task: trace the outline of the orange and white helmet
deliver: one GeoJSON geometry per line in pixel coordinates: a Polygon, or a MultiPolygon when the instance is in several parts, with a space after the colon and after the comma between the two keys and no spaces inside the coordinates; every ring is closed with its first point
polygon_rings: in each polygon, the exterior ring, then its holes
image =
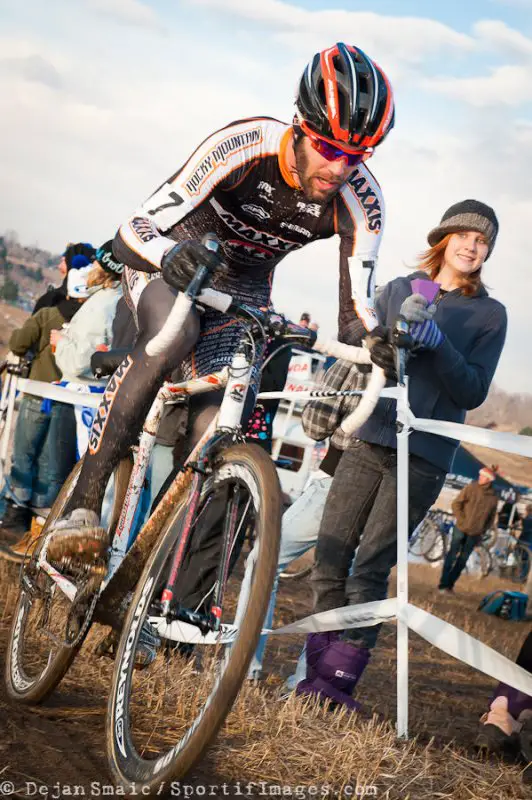
{"type": "Polygon", "coordinates": [[[363,149],[376,147],[382,142],[394,124],[394,98],[391,84],[382,69],[359,48],[341,43],[337,44],[316,54],[305,69],[300,81],[296,98],[297,117],[318,134],[349,146],[363,149]]]}

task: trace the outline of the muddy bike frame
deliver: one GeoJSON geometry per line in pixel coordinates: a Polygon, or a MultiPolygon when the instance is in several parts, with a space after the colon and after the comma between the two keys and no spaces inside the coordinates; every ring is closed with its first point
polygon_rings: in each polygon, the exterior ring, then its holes
{"type": "MultiPolygon", "coordinates": [[[[158,392],[143,426],[124,502],[112,542],[108,571],[98,591],[99,596],[104,591],[133,543],[136,517],[146,474],[165,403],[177,403],[184,398],[225,388],[224,395],[219,411],[187,458],[183,469],[176,477],[146,524],[139,533],[139,538],[178,502],[184,488],[188,486],[188,467],[196,462],[205,447],[213,437],[224,434],[242,439],[241,425],[246,397],[250,389],[257,394],[257,380],[251,376],[260,359],[257,343],[265,340],[267,326],[284,324],[286,328],[283,338],[300,344],[307,338],[311,342],[309,332],[271,312],[233,303],[232,297],[213,290],[206,290],[195,300],[225,311],[240,319],[246,327],[229,367],[205,376],[180,383],[165,383],[158,392]],[[249,346],[251,324],[261,331],[249,346]]],[[[151,354],[159,352],[173,341],[186,316],[179,307],[186,295],[181,293],[161,332],[148,343],[146,350],[151,354]]],[[[45,538],[38,557],[37,567],[47,573],[61,591],[73,602],[78,590],[77,586],[48,562],[46,555],[51,531],[45,538]]],[[[314,350],[358,363],[370,363],[369,354],[365,348],[348,346],[332,341],[314,343],[314,350]]],[[[364,395],[361,391],[310,390],[301,392],[286,391],[261,393],[257,397],[264,399],[296,397],[304,401],[312,398],[364,395]]],[[[381,371],[376,369],[375,396],[370,398],[367,390],[359,405],[363,415],[370,413],[379,396],[387,396],[388,390],[381,391],[381,371]]],[[[194,626],[181,622],[178,641],[208,642],[194,626]],[[191,629],[186,634],[183,625],[191,629]]],[[[358,409],[354,413],[357,428],[361,417],[358,409]]],[[[160,631],[167,638],[174,638],[170,630],[160,631]]]]}

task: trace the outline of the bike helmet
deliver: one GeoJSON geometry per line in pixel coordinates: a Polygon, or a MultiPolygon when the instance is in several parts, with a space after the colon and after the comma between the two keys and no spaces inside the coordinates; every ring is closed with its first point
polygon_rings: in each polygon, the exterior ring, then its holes
{"type": "Polygon", "coordinates": [[[299,121],[305,121],[317,134],[353,147],[372,148],[381,143],[394,124],[394,105],[393,90],[387,77],[380,67],[360,49],[343,43],[337,44],[316,54],[307,66],[300,80],[296,100],[299,121]]]}

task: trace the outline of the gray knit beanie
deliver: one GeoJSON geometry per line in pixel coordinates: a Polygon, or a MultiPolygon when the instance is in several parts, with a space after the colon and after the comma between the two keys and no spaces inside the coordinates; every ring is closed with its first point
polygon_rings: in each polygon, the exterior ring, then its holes
{"type": "Polygon", "coordinates": [[[491,255],[497,237],[499,226],[494,210],[489,206],[481,202],[471,199],[467,199],[451,206],[443,215],[439,225],[430,231],[427,237],[428,242],[431,247],[438,243],[449,233],[472,230],[484,234],[488,241],[488,252],[486,259],[491,255]]]}

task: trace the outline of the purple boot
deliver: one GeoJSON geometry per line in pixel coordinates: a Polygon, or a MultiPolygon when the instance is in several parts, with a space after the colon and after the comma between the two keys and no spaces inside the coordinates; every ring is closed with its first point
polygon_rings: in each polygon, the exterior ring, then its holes
{"type": "Polygon", "coordinates": [[[307,677],[296,686],[296,693],[302,695],[314,695],[323,700],[330,700],[335,706],[344,705],[351,710],[356,711],[360,709],[360,704],[355,701],[351,695],[370,658],[370,651],[366,648],[361,648],[346,640],[340,639],[338,632],[330,632],[325,634],[310,634],[307,639],[307,677]]]}
{"type": "Polygon", "coordinates": [[[519,734],[525,720],[532,718],[532,697],[501,682],[495,690],[489,704],[489,710],[481,717],[479,734],[477,740],[477,747],[497,752],[516,753],[519,747],[519,734]]]}

